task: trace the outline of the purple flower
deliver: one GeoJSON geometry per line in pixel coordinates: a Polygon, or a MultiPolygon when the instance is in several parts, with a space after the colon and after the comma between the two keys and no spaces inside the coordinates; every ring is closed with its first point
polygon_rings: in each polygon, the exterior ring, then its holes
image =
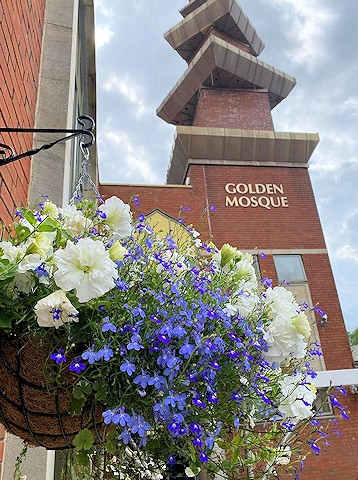
{"type": "Polygon", "coordinates": [[[309,445],[310,445],[315,455],[319,455],[320,451],[320,446],[319,448],[315,442],[315,440],[311,440],[310,442],[309,440],[309,445]]]}
{"type": "Polygon", "coordinates": [[[157,339],[163,343],[167,346],[171,341],[171,340],[168,336],[163,334],[159,334],[157,338],[159,338],[157,339]]]}
{"type": "Polygon", "coordinates": [[[120,370],[122,372],[126,372],[130,377],[136,370],[136,366],[131,362],[127,359],[126,358],[122,364],[121,363],[120,370]]]}
{"type": "Polygon", "coordinates": [[[144,348],[141,343],[141,339],[140,335],[136,334],[133,334],[131,338],[131,342],[127,345],[127,349],[130,350],[134,350],[138,351],[144,348]]]}
{"type": "Polygon", "coordinates": [[[210,364],[213,369],[220,370],[222,369],[220,365],[215,361],[212,361],[210,364]]]}
{"type": "Polygon", "coordinates": [[[61,348],[57,351],[59,352],[55,352],[50,355],[50,359],[55,361],[57,363],[55,364],[60,364],[66,361],[66,357],[64,354],[64,350],[65,349],[61,348]]]}
{"type": "Polygon", "coordinates": [[[144,417],[140,415],[136,415],[132,416],[128,424],[132,433],[137,433],[140,437],[144,437],[145,436],[147,431],[151,428],[149,423],[145,421],[144,417]]]}
{"type": "Polygon", "coordinates": [[[45,264],[43,263],[37,267],[34,271],[38,278],[45,277],[49,277],[49,274],[45,267],[45,264]]]}
{"type": "Polygon", "coordinates": [[[86,369],[86,367],[82,362],[80,357],[76,357],[70,365],[69,368],[69,370],[78,374],[79,374],[86,369]]]}
{"type": "Polygon", "coordinates": [[[207,454],[205,452],[201,452],[200,456],[199,458],[202,463],[207,463],[209,459],[208,458],[207,454]]]}
{"type": "Polygon", "coordinates": [[[103,319],[102,333],[103,332],[105,332],[110,331],[116,333],[117,331],[117,329],[115,325],[110,322],[110,320],[109,316],[108,316],[103,319]]]}
{"type": "Polygon", "coordinates": [[[106,219],[107,217],[107,216],[103,211],[99,210],[98,211],[97,209],[96,214],[99,219],[106,219]]]}
{"type": "Polygon", "coordinates": [[[132,441],[132,439],[130,431],[129,432],[128,428],[125,428],[121,434],[119,435],[118,439],[123,441],[124,444],[127,445],[132,441]]]}
{"type": "Polygon", "coordinates": [[[264,285],[269,288],[270,286],[271,288],[272,283],[272,279],[271,279],[267,277],[263,277],[261,280],[264,285]]]}
{"type": "Polygon", "coordinates": [[[192,403],[197,406],[204,409],[206,408],[206,404],[200,399],[200,396],[196,396],[196,397],[192,399],[192,403]]]}
{"type": "Polygon", "coordinates": [[[112,410],[110,409],[109,409],[102,413],[102,417],[104,418],[104,423],[107,425],[111,423],[117,424],[119,423],[119,419],[118,422],[116,418],[117,416],[117,409],[112,410]]]}
{"type": "Polygon", "coordinates": [[[195,349],[195,346],[189,343],[189,339],[187,338],[182,346],[179,351],[180,354],[184,356],[185,359],[189,359],[189,358],[195,349]]]}
{"type": "Polygon", "coordinates": [[[196,435],[200,435],[202,430],[201,431],[201,426],[197,423],[192,422],[189,426],[189,430],[196,435]]]}
{"type": "Polygon", "coordinates": [[[134,316],[140,316],[141,318],[145,318],[145,312],[139,307],[137,307],[132,310],[133,317],[134,316]]]}
{"type": "Polygon", "coordinates": [[[158,371],[157,373],[156,371],[153,376],[148,380],[148,384],[151,385],[153,385],[157,390],[161,390],[164,385],[165,385],[166,381],[164,376],[159,375],[158,371]]]}
{"type": "Polygon", "coordinates": [[[114,355],[113,351],[110,347],[110,344],[106,344],[103,348],[98,351],[98,355],[97,353],[99,359],[103,358],[105,361],[109,361],[113,356],[114,355]]]}
{"type": "Polygon", "coordinates": [[[140,206],[140,200],[139,196],[135,196],[134,198],[133,196],[132,202],[138,209],[140,206]]]}
{"type": "Polygon", "coordinates": [[[82,354],[82,358],[83,360],[87,360],[90,365],[91,363],[91,365],[95,363],[95,361],[99,360],[100,357],[99,357],[97,352],[94,351],[94,346],[92,345],[93,346],[89,348],[84,352],[82,354]]]}
{"type": "Polygon", "coordinates": [[[133,383],[139,385],[143,388],[146,388],[149,383],[150,376],[142,369],[142,373],[138,375],[134,378],[133,383]]]}

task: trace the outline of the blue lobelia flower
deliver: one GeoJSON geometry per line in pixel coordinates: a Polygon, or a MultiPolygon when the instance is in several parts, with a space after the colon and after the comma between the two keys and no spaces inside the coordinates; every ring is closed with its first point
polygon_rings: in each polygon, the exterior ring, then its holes
{"type": "Polygon", "coordinates": [[[100,357],[99,357],[97,352],[94,349],[94,345],[91,345],[93,346],[89,348],[84,352],[83,352],[81,356],[83,360],[87,360],[90,365],[91,363],[91,365],[95,363],[95,361],[99,360],[100,357]]]}
{"type": "Polygon", "coordinates": [[[150,426],[149,422],[146,422],[143,416],[139,415],[133,415],[130,420],[128,424],[132,433],[137,433],[140,437],[144,437],[145,436],[147,431],[149,431],[151,427],[150,426]]]}
{"type": "Polygon", "coordinates": [[[109,316],[107,316],[103,319],[102,332],[105,332],[110,331],[116,333],[117,331],[117,327],[113,324],[110,321],[110,320],[109,316]]]}
{"type": "Polygon", "coordinates": [[[66,357],[64,354],[64,350],[65,349],[61,348],[56,352],[55,352],[50,355],[50,359],[55,361],[57,363],[55,364],[60,364],[66,361],[66,357]]]}
{"type": "Polygon", "coordinates": [[[110,344],[107,344],[97,352],[99,353],[97,354],[99,359],[103,358],[105,361],[109,361],[114,355],[113,351],[110,347],[110,344]]]}
{"type": "Polygon", "coordinates": [[[78,357],[73,360],[69,367],[69,370],[78,374],[79,374],[86,369],[86,366],[82,363],[81,358],[78,357]]]}
{"type": "Polygon", "coordinates": [[[130,377],[136,371],[136,367],[134,363],[127,359],[126,358],[122,364],[121,363],[120,370],[122,372],[126,372],[130,377]]]}

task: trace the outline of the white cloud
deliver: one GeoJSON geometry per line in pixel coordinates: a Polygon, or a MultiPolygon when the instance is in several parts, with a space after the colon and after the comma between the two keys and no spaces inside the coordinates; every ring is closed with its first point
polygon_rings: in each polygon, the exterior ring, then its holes
{"type": "Polygon", "coordinates": [[[143,87],[135,83],[132,78],[130,78],[128,74],[121,76],[121,79],[117,74],[112,74],[108,80],[103,86],[104,89],[109,92],[116,92],[123,96],[127,100],[134,105],[134,116],[138,119],[143,116],[147,114],[151,114],[154,112],[147,106],[146,106],[143,100],[144,93],[143,91],[143,87]]]}
{"type": "Polygon", "coordinates": [[[345,260],[355,261],[358,262],[358,247],[349,244],[345,244],[334,252],[334,256],[336,259],[345,260]]]}
{"type": "Polygon", "coordinates": [[[108,25],[97,25],[96,28],[95,32],[96,42],[96,47],[99,48],[109,42],[114,33],[109,27],[108,25]]]}
{"type": "MultiPolygon", "coordinates": [[[[110,130],[104,133],[104,140],[109,151],[115,152],[115,161],[111,160],[112,165],[107,163],[107,167],[110,173],[108,180],[104,179],[103,181],[111,181],[111,176],[110,167],[115,170],[117,178],[116,181],[122,183],[128,182],[133,183],[134,178],[136,183],[142,183],[149,184],[158,183],[157,175],[153,172],[152,160],[149,156],[146,149],[143,145],[139,145],[128,133],[122,130],[110,130]],[[123,175],[122,178],[118,178],[118,170],[123,175]]],[[[111,159],[114,159],[112,154],[111,159]]]]}
{"type": "Polygon", "coordinates": [[[358,97],[353,97],[351,96],[341,103],[337,108],[337,112],[348,115],[352,117],[358,117],[358,97]]]}
{"type": "Polygon", "coordinates": [[[322,49],[322,36],[326,33],[328,25],[336,19],[336,14],[327,7],[323,1],[317,0],[313,2],[310,0],[274,0],[274,4],[281,10],[286,19],[292,26],[290,31],[290,35],[295,41],[297,47],[288,54],[291,60],[298,64],[304,64],[312,69],[316,59],[329,54],[322,49]]]}
{"type": "Polygon", "coordinates": [[[105,17],[109,17],[111,14],[111,9],[107,8],[106,5],[106,0],[94,0],[94,5],[96,14],[99,14],[104,16],[105,17]]]}

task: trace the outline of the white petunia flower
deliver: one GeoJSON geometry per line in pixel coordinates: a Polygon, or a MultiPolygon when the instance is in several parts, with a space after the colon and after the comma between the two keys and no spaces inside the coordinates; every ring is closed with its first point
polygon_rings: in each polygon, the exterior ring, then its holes
{"type": "Polygon", "coordinates": [[[302,334],[300,334],[292,323],[291,318],[281,315],[265,327],[264,338],[268,347],[268,351],[264,353],[265,359],[268,361],[279,365],[287,360],[292,358],[301,359],[306,355],[307,344],[302,334]]]}
{"type": "Polygon", "coordinates": [[[98,210],[104,213],[106,217],[104,222],[110,229],[111,234],[116,238],[122,238],[130,236],[132,231],[131,218],[130,208],[128,204],[126,204],[120,199],[114,196],[105,201],[104,204],[99,207],[98,210]]]}
{"type": "Polygon", "coordinates": [[[116,240],[111,246],[109,249],[109,255],[112,261],[122,261],[125,255],[128,251],[119,241],[120,240],[116,240]]]}
{"type": "Polygon", "coordinates": [[[31,253],[27,255],[26,255],[23,259],[18,265],[18,273],[22,274],[30,270],[36,270],[43,262],[43,261],[41,257],[38,253],[31,253]]]}
{"type": "Polygon", "coordinates": [[[52,202],[48,200],[46,200],[43,205],[43,214],[53,219],[57,219],[59,215],[59,211],[57,206],[52,202]]]}
{"type": "Polygon", "coordinates": [[[241,292],[236,296],[234,298],[234,305],[241,318],[245,318],[248,316],[254,311],[258,304],[260,300],[258,296],[254,294],[250,294],[241,292]]]}
{"type": "Polygon", "coordinates": [[[77,209],[75,205],[70,205],[59,209],[59,213],[63,219],[63,228],[67,231],[70,236],[77,237],[82,235],[85,231],[90,229],[93,225],[92,221],[83,215],[81,211],[77,209]]]}
{"type": "Polygon", "coordinates": [[[268,306],[269,316],[272,320],[279,315],[284,315],[287,317],[291,318],[296,316],[298,312],[299,308],[297,303],[292,293],[288,290],[283,287],[277,286],[273,288],[268,288],[265,293],[265,304],[268,306]]]}
{"type": "Polygon", "coordinates": [[[37,317],[37,321],[40,326],[47,327],[55,327],[57,328],[66,322],[73,321],[78,321],[78,311],[71,303],[63,290],[59,290],[38,301],[34,309],[37,317]]]}
{"type": "Polygon", "coordinates": [[[26,253],[29,254],[38,254],[43,259],[45,259],[52,255],[53,247],[53,242],[55,238],[56,234],[53,232],[40,232],[31,237],[25,244],[27,248],[26,253]]]}
{"type": "Polygon", "coordinates": [[[2,258],[9,260],[11,263],[15,264],[20,261],[19,260],[25,256],[26,251],[26,247],[25,245],[15,246],[10,243],[12,242],[6,241],[1,241],[0,244],[0,248],[2,251],[2,258]]]}
{"type": "Polygon", "coordinates": [[[278,409],[284,417],[293,420],[297,423],[302,420],[309,418],[312,414],[312,409],[313,403],[316,397],[316,389],[313,384],[306,382],[305,377],[301,374],[295,375],[297,376],[288,375],[279,381],[281,392],[281,400],[278,409]]]}
{"type": "Polygon", "coordinates": [[[304,312],[300,312],[292,321],[292,323],[295,327],[298,333],[302,335],[303,335],[304,338],[308,338],[311,334],[311,327],[309,323],[308,319],[305,313],[304,312]]]}
{"type": "Polygon", "coordinates": [[[16,274],[11,284],[10,284],[12,289],[14,293],[14,300],[16,297],[18,292],[24,293],[28,294],[29,293],[35,288],[36,284],[34,276],[30,271],[26,271],[25,273],[20,274],[16,274]]]}
{"type": "Polygon", "coordinates": [[[194,473],[190,467],[186,467],[185,470],[185,474],[188,478],[192,478],[196,477],[197,474],[194,473]]]}
{"type": "Polygon", "coordinates": [[[115,286],[114,279],[117,278],[117,271],[115,263],[111,260],[108,252],[101,241],[97,241],[90,238],[82,238],[75,244],[69,241],[63,250],[59,250],[54,254],[57,270],[54,274],[55,283],[62,289],[66,291],[76,289],[76,293],[79,301],[83,303],[95,298],[99,297],[110,290],[115,286]]]}
{"type": "Polygon", "coordinates": [[[264,329],[264,339],[268,345],[268,350],[264,355],[266,360],[272,363],[280,364],[292,358],[301,359],[307,354],[307,344],[304,336],[301,332],[307,333],[307,325],[301,317],[297,320],[298,314],[298,305],[292,293],[283,287],[268,288],[265,293],[264,301],[267,306],[268,317],[272,320],[264,329]]]}

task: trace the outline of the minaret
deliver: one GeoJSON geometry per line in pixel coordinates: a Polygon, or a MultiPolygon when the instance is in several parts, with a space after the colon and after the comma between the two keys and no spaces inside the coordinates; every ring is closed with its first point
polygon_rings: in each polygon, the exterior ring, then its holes
{"type": "Polygon", "coordinates": [[[296,83],[292,77],[257,58],[264,48],[264,44],[237,2],[233,0],[193,0],[180,11],[184,19],[166,33],[165,38],[178,54],[188,62],[188,68],[157,110],[157,115],[167,122],[177,125],[176,139],[167,178],[167,183],[183,183],[189,164],[204,158],[208,161],[239,162],[267,162],[267,165],[279,162],[287,163],[306,164],[318,142],[318,134],[296,134],[275,132],[270,111],[288,95],[296,83]]]}

